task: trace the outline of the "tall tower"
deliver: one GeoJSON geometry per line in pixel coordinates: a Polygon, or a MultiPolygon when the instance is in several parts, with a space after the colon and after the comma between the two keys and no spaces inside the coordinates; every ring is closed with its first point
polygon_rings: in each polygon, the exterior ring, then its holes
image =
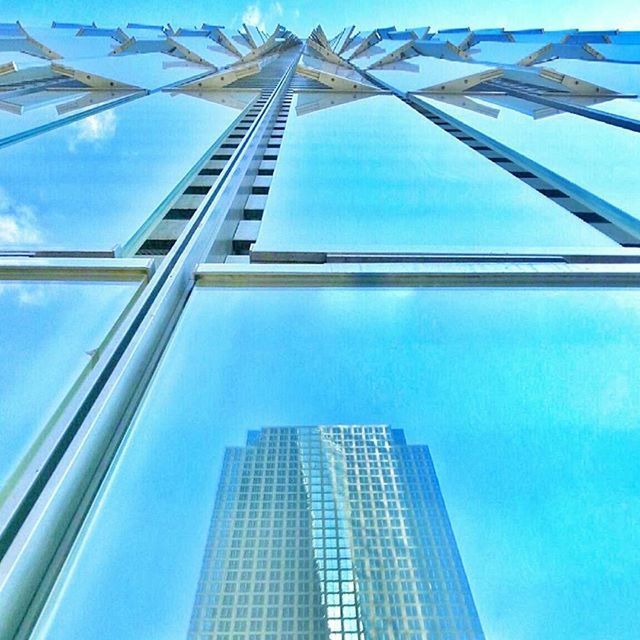
{"type": "Polygon", "coordinates": [[[341,425],[333,426],[268,428],[249,432],[246,447],[227,448],[189,631],[190,639],[311,640],[476,640],[484,638],[427,446],[406,445],[403,432],[384,425],[341,425]]]}

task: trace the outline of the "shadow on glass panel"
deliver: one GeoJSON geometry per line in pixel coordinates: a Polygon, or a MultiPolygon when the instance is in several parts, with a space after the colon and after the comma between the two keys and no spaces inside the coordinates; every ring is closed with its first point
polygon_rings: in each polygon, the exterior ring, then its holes
{"type": "Polygon", "coordinates": [[[362,92],[350,93],[342,92],[326,91],[324,92],[302,93],[298,94],[296,104],[295,111],[297,116],[301,116],[326,109],[375,96],[377,94],[362,92]]]}
{"type": "Polygon", "coordinates": [[[452,105],[494,118],[497,118],[499,114],[499,110],[480,103],[465,95],[447,94],[430,94],[430,97],[435,100],[447,104],[452,105]]]}
{"type": "Polygon", "coordinates": [[[602,112],[638,122],[640,122],[640,102],[637,98],[625,97],[612,97],[606,100],[594,98],[564,96],[559,100],[569,105],[585,107],[598,112],[602,112]]]}
{"type": "MultiPolygon", "coordinates": [[[[494,118],[498,118],[499,110],[490,107],[483,103],[490,103],[498,106],[530,117],[535,120],[543,119],[552,116],[568,114],[561,107],[557,108],[506,94],[491,93],[474,94],[484,102],[479,102],[468,95],[434,94],[429,94],[429,98],[443,103],[461,108],[494,118]]],[[[600,110],[633,118],[640,116],[640,102],[630,98],[617,98],[613,96],[572,96],[568,94],[555,98],[558,103],[589,108],[603,105],[600,110]]]]}
{"type": "Polygon", "coordinates": [[[6,198],[20,215],[20,220],[36,227],[39,234],[11,234],[0,237],[0,249],[10,251],[89,251],[107,255],[126,253],[130,239],[136,237],[142,225],[162,215],[169,203],[180,195],[173,191],[238,116],[237,109],[187,97],[160,92],[100,111],[28,140],[2,148],[0,159],[0,184],[5,185],[6,198]],[[206,129],[207,135],[197,133],[206,129]],[[172,162],[167,162],[168,152],[172,162]]]}
{"type": "Polygon", "coordinates": [[[54,106],[56,115],[67,115],[86,108],[96,106],[106,102],[130,95],[135,92],[129,91],[66,91],[42,89],[37,91],[28,93],[20,92],[14,92],[0,93],[0,110],[20,116],[27,116],[34,110],[44,109],[54,106]]]}
{"type": "Polygon", "coordinates": [[[410,62],[406,60],[399,60],[395,62],[388,64],[383,67],[384,70],[399,71],[410,73],[420,73],[420,65],[410,62]]]}
{"type": "MultiPolygon", "coordinates": [[[[0,452],[0,508],[22,475],[26,466],[41,449],[61,413],[82,381],[94,367],[110,336],[114,326],[122,319],[140,287],[138,282],[110,281],[97,282],[63,281],[3,280],[0,284],[0,368],[0,452]]],[[[6,235],[12,220],[11,212],[0,203],[0,236],[6,235]]]]}
{"type": "Polygon", "coordinates": [[[535,102],[507,95],[494,94],[482,95],[483,101],[497,105],[504,109],[511,110],[530,117],[535,120],[566,113],[560,109],[548,106],[535,102]]]}
{"type": "Polygon", "coordinates": [[[96,108],[100,107],[104,108],[134,95],[135,91],[88,90],[80,88],[76,89],[57,89],[33,87],[0,92],[0,145],[5,146],[45,132],[96,113],[96,108]]]}
{"type": "Polygon", "coordinates": [[[199,91],[181,91],[178,90],[169,92],[171,96],[182,95],[189,96],[235,109],[242,110],[246,108],[258,95],[257,91],[221,90],[199,91]]]}

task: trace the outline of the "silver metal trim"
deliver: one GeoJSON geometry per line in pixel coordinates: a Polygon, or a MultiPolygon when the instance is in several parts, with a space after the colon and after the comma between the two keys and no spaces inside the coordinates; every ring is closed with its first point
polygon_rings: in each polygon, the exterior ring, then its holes
{"type": "Polygon", "coordinates": [[[548,287],[640,287],[640,264],[578,264],[521,262],[517,263],[478,263],[382,264],[270,265],[214,264],[200,265],[195,274],[198,286],[223,287],[442,287],[548,287]]]}

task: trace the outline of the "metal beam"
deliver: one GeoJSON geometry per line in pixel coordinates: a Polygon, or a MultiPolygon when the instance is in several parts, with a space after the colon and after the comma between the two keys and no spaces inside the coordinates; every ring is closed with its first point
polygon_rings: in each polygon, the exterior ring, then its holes
{"type": "Polygon", "coordinates": [[[521,263],[470,263],[460,264],[446,263],[391,265],[271,265],[267,267],[237,264],[219,265],[209,264],[200,266],[196,272],[198,286],[226,287],[462,287],[640,287],[640,264],[576,264],[519,262],[521,263]]]}

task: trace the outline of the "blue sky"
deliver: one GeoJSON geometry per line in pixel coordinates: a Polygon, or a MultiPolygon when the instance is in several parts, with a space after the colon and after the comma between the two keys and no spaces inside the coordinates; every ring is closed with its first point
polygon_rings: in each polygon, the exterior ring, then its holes
{"type": "Polygon", "coordinates": [[[186,3],[170,2],[166,0],[140,0],[136,2],[93,0],[61,0],[54,2],[47,0],[4,0],[0,9],[0,21],[11,21],[18,19],[27,24],[45,24],[54,19],[61,21],[81,21],[94,20],[101,26],[123,24],[129,21],[156,23],[170,22],[176,26],[190,26],[204,22],[220,22],[228,26],[238,26],[243,20],[265,25],[269,30],[279,21],[300,35],[305,35],[320,21],[332,36],[345,24],[356,24],[362,28],[394,24],[399,27],[429,25],[436,29],[457,26],[522,28],[543,26],[549,28],[640,28],[640,15],[637,0],[615,0],[605,3],[600,0],[583,0],[579,5],[548,0],[533,2],[514,2],[510,0],[495,0],[491,2],[460,0],[454,4],[449,2],[432,2],[409,3],[398,0],[387,0],[383,2],[346,2],[331,0],[324,2],[301,0],[214,2],[199,0],[186,3]]]}

